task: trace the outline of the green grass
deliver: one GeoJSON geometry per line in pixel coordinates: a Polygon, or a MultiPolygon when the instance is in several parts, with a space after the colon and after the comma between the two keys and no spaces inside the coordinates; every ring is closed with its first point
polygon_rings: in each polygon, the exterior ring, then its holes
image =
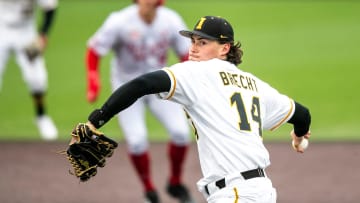
{"type": "MultiPolygon", "coordinates": [[[[360,86],[360,82],[357,78],[359,74],[360,61],[357,55],[360,51],[360,27],[358,23],[360,4],[354,1],[241,1],[236,0],[212,1],[168,0],[165,4],[181,13],[190,29],[202,15],[217,15],[225,17],[231,22],[235,30],[236,39],[241,41],[244,52],[243,63],[238,67],[251,72],[268,82],[282,92],[309,107],[312,114],[312,139],[318,141],[359,140],[359,95],[356,90],[360,86]]],[[[102,91],[99,101],[95,104],[88,104],[85,99],[85,75],[84,56],[86,43],[88,39],[102,23],[110,12],[121,8],[131,1],[105,0],[80,0],[74,1],[62,0],[56,18],[56,22],[51,32],[49,44],[46,56],[49,73],[48,111],[58,125],[62,139],[67,140],[69,132],[76,123],[85,121],[89,112],[94,108],[100,106],[110,93],[109,78],[109,61],[111,54],[104,58],[101,63],[102,91]]],[[[33,121],[34,112],[31,100],[16,64],[11,58],[5,73],[3,87],[0,93],[0,140],[40,139],[33,121]]],[[[148,118],[151,140],[166,140],[166,130],[150,115],[148,118]]],[[[287,125],[274,132],[265,132],[265,140],[287,140],[291,126],[287,125]]],[[[121,131],[117,125],[117,118],[101,129],[112,137],[122,139],[121,131]]],[[[171,63],[177,62],[171,54],[171,63]]]]}

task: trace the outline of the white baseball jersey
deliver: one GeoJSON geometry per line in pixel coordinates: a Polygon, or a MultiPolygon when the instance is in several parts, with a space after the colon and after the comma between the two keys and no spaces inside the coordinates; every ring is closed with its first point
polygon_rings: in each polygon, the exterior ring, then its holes
{"type": "Polygon", "coordinates": [[[119,11],[110,14],[104,23],[89,41],[88,45],[101,55],[105,55],[111,48],[114,52],[114,59],[112,62],[112,72],[113,76],[112,80],[118,80],[125,82],[140,75],[157,69],[166,66],[168,50],[172,48],[178,56],[182,56],[187,55],[190,42],[177,32],[186,28],[185,24],[180,16],[174,11],[162,6],[157,7],[156,17],[151,24],[147,24],[140,18],[139,13],[138,5],[134,4],[119,11]]]}
{"type": "Polygon", "coordinates": [[[11,54],[14,53],[16,57],[16,60],[20,67],[25,81],[32,92],[42,92],[46,90],[47,86],[47,74],[44,62],[43,57],[38,57],[34,62],[29,62],[29,59],[25,56],[24,49],[36,40],[38,36],[37,31],[35,10],[37,6],[45,10],[56,8],[58,1],[56,0],[0,0],[0,88],[1,90],[2,77],[6,67],[6,64],[11,54]]]}
{"type": "Polygon", "coordinates": [[[56,0],[0,0],[0,26],[17,27],[26,26],[30,26],[34,25],[35,21],[35,11],[36,5],[45,10],[56,8],[58,1],[56,0]]]}
{"type": "Polygon", "coordinates": [[[229,62],[218,59],[213,59],[208,61],[198,62],[190,61],[174,65],[169,68],[164,68],[170,77],[172,85],[169,92],[159,94],[162,98],[174,101],[183,105],[185,109],[191,118],[196,132],[200,163],[204,178],[198,182],[199,189],[203,188],[206,184],[224,177],[230,174],[238,174],[241,172],[258,168],[266,168],[270,163],[269,154],[263,143],[261,133],[263,129],[274,129],[290,119],[294,111],[294,101],[286,96],[281,94],[266,83],[249,73],[242,71],[229,62]]]}

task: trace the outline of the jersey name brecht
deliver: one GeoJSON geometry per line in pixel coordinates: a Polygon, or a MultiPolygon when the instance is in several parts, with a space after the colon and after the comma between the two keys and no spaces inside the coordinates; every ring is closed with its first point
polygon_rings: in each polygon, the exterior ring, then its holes
{"type": "Polygon", "coordinates": [[[224,85],[234,85],[241,88],[250,90],[257,91],[256,82],[257,81],[248,76],[241,75],[228,72],[223,72],[223,71],[219,73],[224,85]]]}

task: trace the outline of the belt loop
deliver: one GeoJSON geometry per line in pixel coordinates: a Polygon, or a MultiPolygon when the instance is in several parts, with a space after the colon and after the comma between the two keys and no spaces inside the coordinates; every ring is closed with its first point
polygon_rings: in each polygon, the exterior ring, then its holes
{"type": "Polygon", "coordinates": [[[208,194],[206,195],[210,195],[208,188],[208,185],[205,186],[205,192],[208,194]]]}
{"type": "Polygon", "coordinates": [[[264,173],[262,169],[260,168],[258,168],[259,175],[262,177],[264,177],[264,173]]]}
{"type": "Polygon", "coordinates": [[[222,179],[215,182],[215,185],[220,189],[224,188],[226,185],[225,178],[222,179]]]}

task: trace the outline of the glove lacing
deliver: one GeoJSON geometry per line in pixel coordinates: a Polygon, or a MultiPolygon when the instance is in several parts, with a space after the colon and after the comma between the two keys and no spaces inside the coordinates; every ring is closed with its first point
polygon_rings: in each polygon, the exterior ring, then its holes
{"type": "Polygon", "coordinates": [[[79,177],[81,176],[88,171],[92,169],[98,167],[95,165],[93,166],[88,168],[85,170],[82,169],[80,165],[73,157],[73,156],[67,154],[66,150],[62,150],[64,151],[60,151],[57,153],[64,155],[66,155],[67,158],[73,167],[74,171],[72,171],[69,169],[68,173],[77,177],[79,177]]]}

